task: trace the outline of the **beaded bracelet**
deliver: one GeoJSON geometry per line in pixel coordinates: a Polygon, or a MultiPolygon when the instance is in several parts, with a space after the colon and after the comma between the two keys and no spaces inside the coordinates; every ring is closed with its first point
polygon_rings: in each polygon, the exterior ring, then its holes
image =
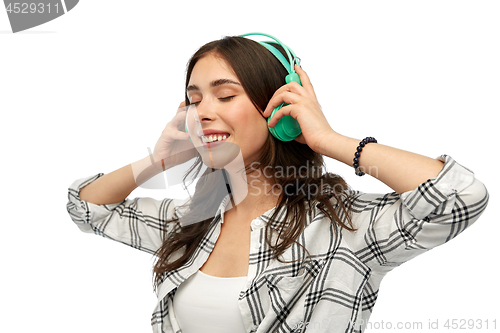
{"type": "Polygon", "coordinates": [[[362,150],[365,145],[369,143],[377,143],[376,139],[372,137],[365,137],[359,144],[354,155],[356,156],[353,160],[353,166],[355,169],[355,174],[359,176],[363,176],[365,173],[359,170],[359,158],[362,150]]]}

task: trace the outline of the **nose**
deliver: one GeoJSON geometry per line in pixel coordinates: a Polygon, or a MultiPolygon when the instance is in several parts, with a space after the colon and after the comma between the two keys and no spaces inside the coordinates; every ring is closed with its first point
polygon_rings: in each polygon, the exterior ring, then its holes
{"type": "Polygon", "coordinates": [[[200,123],[206,123],[215,120],[217,117],[214,106],[210,103],[208,99],[204,99],[196,106],[195,111],[196,114],[195,119],[197,118],[197,122],[200,123]]]}
{"type": "Polygon", "coordinates": [[[209,123],[214,121],[218,117],[212,105],[205,99],[198,103],[189,105],[186,117],[186,121],[189,132],[193,133],[197,133],[201,131],[209,123]]]}

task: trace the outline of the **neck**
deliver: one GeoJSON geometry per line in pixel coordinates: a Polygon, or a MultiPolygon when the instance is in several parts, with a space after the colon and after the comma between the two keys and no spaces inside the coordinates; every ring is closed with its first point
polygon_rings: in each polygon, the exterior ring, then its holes
{"type": "Polygon", "coordinates": [[[229,175],[231,183],[233,200],[227,206],[226,211],[230,209],[234,209],[234,213],[243,214],[242,216],[254,215],[254,212],[266,211],[277,205],[279,197],[279,189],[272,186],[270,178],[266,178],[263,172],[258,170],[253,173],[246,175],[244,163],[242,158],[236,158],[224,167],[229,175]]]}

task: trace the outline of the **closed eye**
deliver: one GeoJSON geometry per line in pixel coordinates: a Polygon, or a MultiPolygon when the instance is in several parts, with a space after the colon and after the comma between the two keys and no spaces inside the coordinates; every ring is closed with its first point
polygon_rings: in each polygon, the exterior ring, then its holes
{"type": "MultiPolygon", "coordinates": [[[[232,95],[234,96],[230,96],[218,98],[220,101],[225,102],[231,101],[235,96],[236,98],[236,95],[232,95]]],[[[198,106],[199,103],[201,103],[201,101],[196,101],[189,103],[192,105],[198,106]]]]}
{"type": "Polygon", "coordinates": [[[231,100],[236,96],[229,96],[225,97],[219,98],[220,101],[226,102],[231,100]]]}

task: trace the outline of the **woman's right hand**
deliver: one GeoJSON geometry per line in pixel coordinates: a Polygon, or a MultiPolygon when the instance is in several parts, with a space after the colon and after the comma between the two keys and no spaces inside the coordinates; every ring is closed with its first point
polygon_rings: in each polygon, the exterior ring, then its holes
{"type": "Polygon", "coordinates": [[[155,163],[164,160],[165,167],[172,167],[183,163],[199,155],[195,147],[191,141],[188,133],[184,131],[187,110],[183,101],[179,106],[176,114],[171,121],[167,124],[162,133],[155,146],[153,154],[153,159],[155,163]]]}

